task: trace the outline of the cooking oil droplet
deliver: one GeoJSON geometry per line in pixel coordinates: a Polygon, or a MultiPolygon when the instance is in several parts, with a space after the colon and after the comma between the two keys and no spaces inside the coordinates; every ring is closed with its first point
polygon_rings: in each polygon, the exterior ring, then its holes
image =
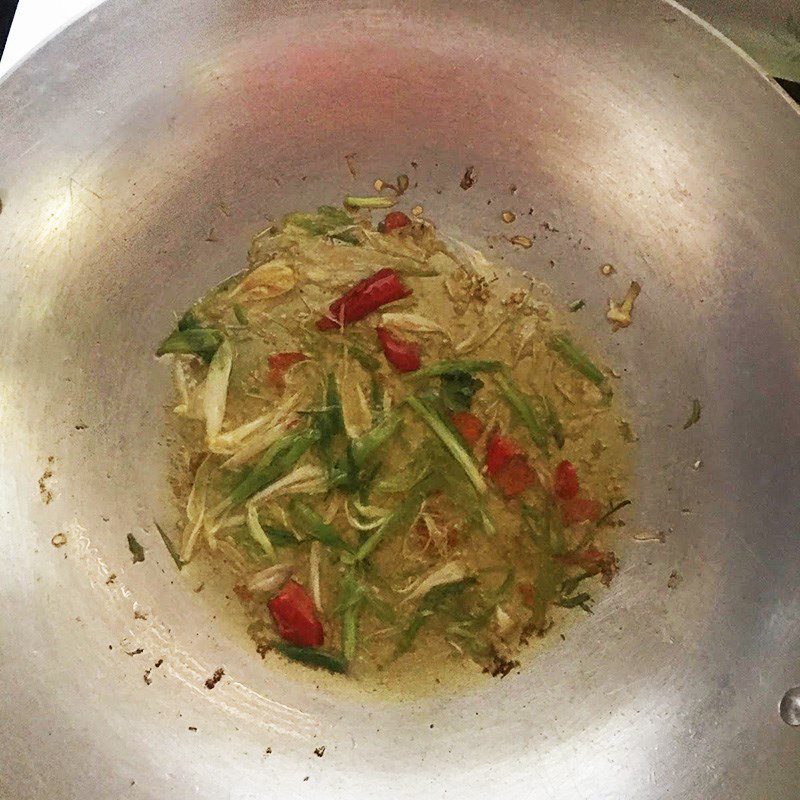
{"type": "Polygon", "coordinates": [[[791,726],[800,726],[800,687],[794,687],[786,692],[781,701],[780,706],[780,713],[781,717],[785,723],[791,726]]]}

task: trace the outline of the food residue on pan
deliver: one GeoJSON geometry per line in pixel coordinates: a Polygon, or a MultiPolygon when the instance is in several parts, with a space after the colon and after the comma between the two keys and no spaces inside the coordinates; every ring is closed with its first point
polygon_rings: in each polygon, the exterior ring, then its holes
{"type": "Polygon", "coordinates": [[[210,690],[215,688],[224,675],[224,668],[220,667],[215,670],[212,676],[205,680],[205,688],[210,690]]]}
{"type": "Polygon", "coordinates": [[[514,245],[519,246],[523,248],[528,249],[532,247],[533,243],[532,239],[530,237],[523,235],[515,235],[509,238],[509,242],[514,245]]]}
{"type": "MultiPolygon", "coordinates": [[[[253,624],[249,627],[261,653],[365,680],[389,672],[409,675],[429,664],[471,664],[498,678],[517,668],[524,643],[542,636],[564,615],[590,612],[597,592],[614,578],[618,560],[607,544],[625,500],[628,436],[619,416],[608,373],[567,331],[566,319],[521,276],[515,283],[475,249],[442,235],[416,206],[409,215],[394,207],[409,185],[405,175],[375,184],[376,196],[348,195],[343,206],[289,214],[253,237],[246,271],[222,283],[185,312],[157,352],[171,357],[176,396],[173,419],[179,442],[173,485],[184,512],[183,531],[174,537],[156,526],[178,568],[199,558],[222,569],[253,624]]],[[[533,240],[519,235],[509,241],[527,249],[533,240]]],[[[224,673],[221,668],[205,684],[212,689],[224,673]]],[[[475,183],[472,167],[461,183],[475,183]]]]}
{"type": "Polygon", "coordinates": [[[54,473],[52,468],[54,463],[54,456],[50,455],[47,459],[47,466],[38,480],[38,487],[40,496],[42,500],[46,505],[51,503],[54,496],[47,482],[53,477],[54,473]]]}
{"type": "MultiPolygon", "coordinates": [[[[682,428],[685,430],[699,422],[702,412],[702,405],[698,398],[693,398],[690,412],[682,428]]],[[[696,469],[700,467],[700,462],[698,462],[696,469]]]]}
{"type": "Polygon", "coordinates": [[[127,533],[127,544],[132,557],[133,564],[145,561],[145,550],[132,533],[127,533]]]}
{"type": "Polygon", "coordinates": [[[632,317],[634,306],[634,302],[639,295],[641,290],[639,282],[633,281],[630,286],[623,300],[619,302],[614,301],[612,297],[609,300],[609,309],[606,316],[611,325],[614,332],[624,327],[628,327],[632,322],[632,317]]]}
{"type": "Polygon", "coordinates": [[[459,184],[463,190],[469,190],[477,181],[475,169],[472,165],[465,170],[465,172],[459,184]]]}

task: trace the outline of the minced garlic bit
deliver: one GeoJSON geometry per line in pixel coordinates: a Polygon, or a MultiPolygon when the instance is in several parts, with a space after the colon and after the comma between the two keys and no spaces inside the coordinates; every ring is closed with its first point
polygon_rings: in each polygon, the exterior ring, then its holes
{"type": "Polygon", "coordinates": [[[413,216],[418,217],[423,216],[421,215],[425,212],[422,206],[421,205],[417,205],[412,208],[411,212],[413,216]]]}
{"type": "Polygon", "coordinates": [[[509,239],[509,242],[514,245],[520,246],[527,249],[532,247],[533,242],[529,237],[522,235],[515,235],[509,239]]]}
{"type": "Polygon", "coordinates": [[[374,181],[373,187],[374,186],[375,191],[379,192],[383,190],[386,186],[385,182],[379,178],[374,181]]]}
{"type": "Polygon", "coordinates": [[[601,274],[607,277],[615,273],[616,269],[612,264],[608,263],[601,265],[600,270],[601,274]]]}
{"type": "Polygon", "coordinates": [[[510,210],[504,210],[501,215],[504,222],[509,224],[514,222],[516,219],[516,215],[510,210]]]}
{"type": "Polygon", "coordinates": [[[632,322],[633,305],[641,290],[640,284],[634,280],[630,285],[629,289],[625,297],[620,304],[609,298],[609,309],[607,313],[607,319],[612,325],[612,330],[616,331],[624,327],[628,327],[632,322]]]}

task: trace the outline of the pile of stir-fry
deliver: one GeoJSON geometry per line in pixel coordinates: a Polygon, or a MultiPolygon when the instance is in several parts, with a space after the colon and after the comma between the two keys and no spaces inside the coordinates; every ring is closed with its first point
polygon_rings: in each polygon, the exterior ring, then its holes
{"type": "Polygon", "coordinates": [[[314,213],[292,213],[253,239],[248,268],[207,295],[183,315],[157,354],[173,354],[180,440],[174,488],[186,511],[177,560],[186,564],[200,551],[230,572],[233,587],[253,618],[251,632],[262,653],[273,649],[296,661],[354,675],[422,660],[468,659],[501,676],[514,667],[520,644],[549,630],[558,607],[591,610],[590,578],[608,585],[617,570],[616,557],[596,543],[620,504],[625,478],[624,438],[606,375],[570,338],[531,283],[511,284],[478,252],[456,241],[443,241],[431,224],[392,210],[375,229],[364,211],[323,206],[314,213]]]}

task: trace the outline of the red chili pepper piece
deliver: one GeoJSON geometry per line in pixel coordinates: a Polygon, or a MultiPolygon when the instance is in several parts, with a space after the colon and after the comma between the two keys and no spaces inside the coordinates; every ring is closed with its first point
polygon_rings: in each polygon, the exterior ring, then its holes
{"type": "Polygon", "coordinates": [[[387,360],[399,373],[411,372],[419,369],[421,364],[419,344],[403,340],[396,337],[387,329],[383,327],[377,327],[376,332],[387,360]]]}
{"type": "Polygon", "coordinates": [[[385,304],[407,297],[413,291],[404,285],[398,273],[390,268],[384,268],[354,285],[342,296],[330,304],[328,314],[316,322],[317,329],[321,331],[333,330],[362,319],[385,304]]]}
{"type": "Polygon", "coordinates": [[[283,587],[280,593],[268,602],[268,607],[271,615],[277,626],[279,635],[286,641],[301,647],[320,647],[324,641],[324,632],[322,624],[317,616],[312,598],[300,584],[293,580],[289,580],[283,587]]]}
{"type": "Polygon", "coordinates": [[[269,371],[268,379],[270,383],[280,389],[284,389],[284,377],[289,368],[295,364],[299,363],[308,359],[307,355],[301,352],[284,352],[271,355],[268,359],[269,371]]]}
{"type": "Polygon", "coordinates": [[[595,500],[576,496],[563,502],[562,507],[562,520],[565,525],[572,525],[596,521],[601,516],[602,510],[601,504],[595,500]]]}
{"type": "Polygon", "coordinates": [[[529,464],[524,456],[517,455],[511,457],[504,465],[497,470],[493,476],[493,481],[507,499],[516,497],[530,487],[536,484],[537,480],[536,474],[529,464]]]}
{"type": "Polygon", "coordinates": [[[484,428],[482,421],[475,415],[469,412],[457,412],[452,415],[451,419],[454,426],[464,440],[470,445],[474,445],[483,434],[484,428]]]}
{"type": "Polygon", "coordinates": [[[488,442],[486,461],[488,474],[506,498],[511,498],[520,494],[528,488],[536,484],[537,480],[536,474],[529,464],[524,451],[513,439],[494,433],[488,442]]]}
{"type": "Polygon", "coordinates": [[[524,456],[524,451],[513,439],[501,435],[497,433],[493,433],[489,440],[487,450],[486,463],[488,472],[491,477],[514,456],[524,456]]]}
{"type": "Polygon", "coordinates": [[[580,489],[579,481],[576,470],[573,464],[567,460],[563,460],[557,466],[555,470],[553,487],[555,495],[562,500],[568,500],[577,496],[580,489]]]}
{"type": "Polygon", "coordinates": [[[577,552],[570,552],[557,556],[558,560],[569,566],[581,567],[587,573],[591,575],[602,574],[601,582],[608,586],[618,570],[618,561],[613,551],[602,551],[594,547],[590,547],[583,551],[577,552]]]}
{"type": "Polygon", "coordinates": [[[404,213],[400,211],[394,211],[387,214],[383,223],[383,231],[386,233],[405,227],[411,224],[411,219],[404,213]]]}

